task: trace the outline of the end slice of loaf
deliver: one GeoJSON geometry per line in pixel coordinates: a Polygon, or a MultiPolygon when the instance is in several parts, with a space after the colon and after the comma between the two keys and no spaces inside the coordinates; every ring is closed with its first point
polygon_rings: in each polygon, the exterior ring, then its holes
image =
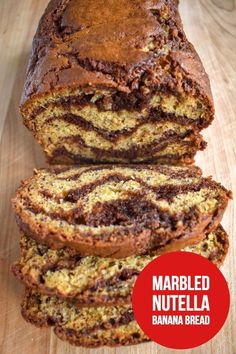
{"type": "MultiPolygon", "coordinates": [[[[22,281],[27,287],[32,288],[40,293],[50,295],[55,295],[75,303],[79,306],[102,305],[120,305],[126,303],[131,303],[131,296],[134,283],[142,269],[151,261],[156,258],[156,254],[140,256],[132,256],[122,259],[103,258],[92,256],[81,258],[74,252],[68,249],[57,250],[53,250],[33,240],[22,235],[21,240],[21,260],[12,266],[12,270],[16,277],[22,281]]],[[[185,248],[181,251],[193,252],[207,258],[220,268],[228,252],[228,237],[221,225],[217,230],[213,233],[208,234],[199,244],[185,248]]]]}
{"type": "Polygon", "coordinates": [[[147,253],[155,250],[161,253],[165,252],[172,248],[179,249],[198,242],[204,238],[205,234],[215,230],[221,219],[230,197],[231,193],[210,178],[203,178],[199,169],[195,167],[139,166],[119,166],[99,166],[35,171],[35,175],[24,182],[17,192],[13,204],[20,227],[25,235],[30,236],[39,242],[58,249],[65,247],[73,248],[82,256],[92,255],[119,258],[147,253]]]}
{"type": "Polygon", "coordinates": [[[89,307],[79,308],[55,297],[50,297],[27,290],[22,303],[22,315],[26,320],[35,325],[41,327],[54,326],[54,332],[59,338],[77,346],[91,347],[129,345],[148,341],[149,340],[139,327],[134,318],[131,305],[100,307],[89,307]]]}
{"type": "Polygon", "coordinates": [[[51,0],[41,20],[35,37],[21,104],[21,111],[25,124],[43,147],[50,162],[58,163],[105,162],[157,162],[169,164],[192,163],[196,151],[204,149],[206,145],[199,131],[211,124],[214,114],[213,101],[208,77],[195,50],[186,38],[178,10],[178,0],[161,0],[157,1],[141,0],[123,0],[117,1],[105,0],[51,0]]]}

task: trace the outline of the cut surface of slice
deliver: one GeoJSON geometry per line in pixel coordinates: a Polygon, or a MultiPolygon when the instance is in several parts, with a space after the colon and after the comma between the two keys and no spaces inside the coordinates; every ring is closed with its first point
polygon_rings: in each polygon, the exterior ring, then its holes
{"type": "Polygon", "coordinates": [[[148,341],[147,337],[142,331],[134,319],[134,317],[131,305],[100,307],[89,307],[79,308],[72,304],[54,297],[50,297],[27,290],[22,303],[22,314],[25,319],[31,323],[39,327],[48,326],[54,326],[54,333],[61,339],[69,342],[72,344],[79,346],[91,347],[108,346],[130,345],[148,341]]]}
{"type": "Polygon", "coordinates": [[[202,178],[200,169],[193,167],[148,166],[143,165],[135,166],[100,166],[73,168],[61,168],[35,171],[35,175],[24,182],[17,192],[13,202],[18,222],[23,233],[50,247],[59,249],[66,247],[74,249],[82,256],[90,255],[119,258],[124,258],[131,255],[139,255],[159,250],[163,252],[173,247],[179,249],[200,242],[206,234],[216,229],[222,217],[231,193],[210,178],[202,178]]]}
{"type": "MultiPolygon", "coordinates": [[[[12,271],[26,286],[34,289],[42,294],[55,295],[73,302],[80,306],[122,304],[127,303],[131,303],[131,296],[134,283],[142,269],[150,262],[156,258],[156,254],[139,256],[132,256],[122,259],[116,259],[91,256],[81,258],[74,252],[68,249],[53,250],[33,240],[22,235],[21,240],[21,260],[12,266],[12,271]]],[[[199,244],[182,249],[182,251],[192,252],[204,256],[220,268],[228,251],[228,236],[220,225],[217,230],[213,233],[208,234],[199,244]]]]}

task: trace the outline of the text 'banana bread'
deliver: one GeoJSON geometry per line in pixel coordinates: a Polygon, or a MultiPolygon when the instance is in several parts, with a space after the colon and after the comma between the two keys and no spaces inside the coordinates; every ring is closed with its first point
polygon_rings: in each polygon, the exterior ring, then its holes
{"type": "Polygon", "coordinates": [[[230,197],[231,193],[210,178],[202,178],[200,169],[195,167],[151,166],[95,166],[91,167],[46,169],[35,171],[35,175],[24,182],[17,192],[13,203],[19,225],[23,233],[52,248],[59,249],[65,247],[73,248],[82,256],[90,255],[119,258],[123,258],[132,255],[146,254],[152,251],[166,252],[170,248],[180,249],[198,242],[204,238],[206,234],[216,229],[221,219],[230,197]]]}
{"type": "Polygon", "coordinates": [[[200,131],[211,123],[214,115],[214,110],[208,77],[195,50],[186,38],[178,11],[178,0],[51,0],[40,22],[33,44],[33,49],[21,104],[21,111],[25,124],[33,133],[37,140],[43,147],[50,162],[58,163],[105,162],[155,162],[176,164],[181,162],[191,163],[197,150],[202,150],[206,145],[202,138],[200,131]]]}
{"type": "Polygon", "coordinates": [[[54,326],[54,332],[60,339],[65,340],[75,345],[88,347],[109,346],[129,345],[149,341],[148,337],[142,331],[134,319],[134,317],[131,305],[95,307],[87,307],[81,308],[55,297],[50,297],[27,290],[22,305],[22,314],[26,320],[40,327],[47,326],[54,326]]]}
{"type": "MultiPolygon", "coordinates": [[[[50,295],[55,295],[77,304],[78,306],[103,305],[122,305],[126,303],[131,303],[131,296],[134,283],[137,277],[144,267],[156,257],[156,255],[132,256],[122,259],[116,259],[91,256],[80,258],[76,253],[69,249],[53,250],[33,240],[22,235],[21,240],[21,257],[20,261],[12,266],[13,273],[28,287],[33,289],[40,293],[50,295]]],[[[184,248],[183,251],[192,252],[200,255],[208,259],[218,266],[221,266],[227,254],[229,244],[228,237],[223,228],[219,226],[215,233],[210,233],[198,244],[191,247],[184,248]]]]}

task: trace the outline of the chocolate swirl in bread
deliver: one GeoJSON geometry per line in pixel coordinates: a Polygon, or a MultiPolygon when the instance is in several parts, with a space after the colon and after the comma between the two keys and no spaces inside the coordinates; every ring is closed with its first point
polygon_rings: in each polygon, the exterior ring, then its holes
{"type": "MultiPolygon", "coordinates": [[[[131,303],[131,296],[134,283],[142,269],[150,262],[156,258],[156,254],[145,255],[141,256],[131,256],[123,259],[105,258],[92,256],[84,257],[79,257],[75,251],[69,249],[53,250],[33,240],[22,235],[21,240],[21,257],[19,262],[15,263],[12,267],[13,272],[27,287],[32,288],[38,292],[49,295],[55,295],[77,304],[79,306],[118,305],[122,305],[126,303],[131,303]]],[[[199,244],[184,248],[183,251],[192,252],[204,256],[218,266],[222,265],[228,251],[228,236],[220,225],[217,230],[213,233],[208,234],[199,244]]]]}
{"type": "Polygon", "coordinates": [[[203,149],[206,145],[199,131],[210,124],[214,115],[214,110],[209,81],[201,62],[193,47],[186,38],[178,11],[178,0],[157,1],[139,0],[96,0],[51,0],[40,22],[33,44],[33,49],[21,104],[21,111],[25,124],[32,132],[47,154],[49,161],[58,163],[103,162],[139,162],[144,161],[176,164],[181,162],[191,163],[197,150],[203,149]]]}
{"type": "Polygon", "coordinates": [[[231,193],[210,178],[202,178],[200,169],[193,167],[144,166],[96,166],[90,167],[35,171],[35,175],[24,182],[17,192],[13,202],[18,222],[23,232],[50,247],[59,249],[65,247],[73,248],[82,256],[90,255],[119,258],[123,258],[132,255],[139,255],[154,251],[166,252],[170,248],[174,247],[178,249],[197,243],[204,238],[205,234],[215,230],[221,219],[231,193]]]}
{"type": "Polygon", "coordinates": [[[61,339],[67,341],[74,345],[87,347],[110,346],[128,345],[141,343],[149,340],[139,327],[134,318],[131,305],[100,307],[89,307],[79,308],[72,304],[54,297],[50,297],[38,294],[28,289],[22,303],[22,314],[25,319],[35,325],[41,327],[50,326],[54,326],[54,333],[61,339]]]}

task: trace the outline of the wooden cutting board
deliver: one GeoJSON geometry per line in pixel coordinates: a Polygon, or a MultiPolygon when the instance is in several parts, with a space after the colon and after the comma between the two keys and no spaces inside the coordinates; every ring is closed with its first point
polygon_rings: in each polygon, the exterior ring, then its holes
{"type": "MultiPolygon", "coordinates": [[[[18,244],[19,236],[11,208],[10,200],[21,180],[32,174],[33,167],[41,167],[45,165],[44,156],[30,134],[22,125],[18,111],[18,107],[22,89],[26,67],[33,37],[39,19],[47,3],[47,0],[0,0],[0,107],[0,186],[1,190],[0,209],[1,244],[0,249],[1,300],[0,323],[1,349],[2,354],[28,353],[33,354],[95,354],[131,354],[172,353],[176,352],[161,347],[153,343],[131,347],[112,349],[107,348],[92,350],[73,347],[58,340],[50,329],[37,329],[23,321],[20,314],[20,304],[23,288],[12,276],[9,269],[12,262],[17,259],[19,252],[18,244]]],[[[216,118],[214,123],[203,133],[209,145],[206,151],[198,154],[197,161],[198,165],[203,168],[205,175],[213,175],[215,179],[223,183],[226,187],[231,188],[236,196],[236,75],[236,0],[181,0],[181,12],[186,32],[198,51],[210,76],[216,109],[216,118]]],[[[225,264],[222,270],[229,283],[231,294],[231,307],[229,316],[223,328],[218,335],[207,344],[187,352],[194,354],[208,353],[221,354],[236,354],[236,242],[234,238],[236,229],[234,210],[234,202],[231,202],[224,217],[223,224],[230,236],[230,251],[225,264]]]]}

